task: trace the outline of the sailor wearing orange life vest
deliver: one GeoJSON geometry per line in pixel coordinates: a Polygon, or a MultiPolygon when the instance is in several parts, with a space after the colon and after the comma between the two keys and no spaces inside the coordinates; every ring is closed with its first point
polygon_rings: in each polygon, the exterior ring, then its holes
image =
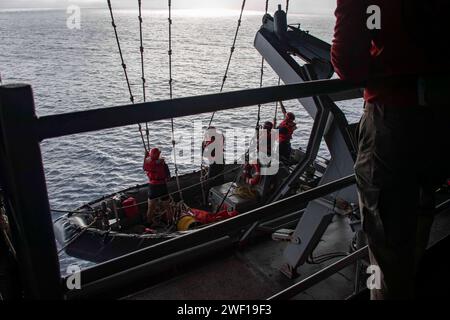
{"type": "Polygon", "coordinates": [[[287,112],[282,102],[280,102],[281,109],[283,113],[285,118],[278,127],[279,133],[279,150],[281,159],[290,159],[291,153],[291,141],[294,132],[297,128],[297,124],[295,122],[295,115],[291,112],[287,112]]]}
{"type": "Polygon", "coordinates": [[[166,210],[166,217],[169,222],[170,216],[170,210],[168,200],[169,200],[168,193],[167,182],[170,177],[170,171],[164,159],[159,157],[161,153],[158,148],[154,148],[146,154],[143,168],[149,179],[148,205],[147,218],[147,223],[154,224],[154,215],[156,208],[157,200],[162,200],[164,209],[166,210]]]}

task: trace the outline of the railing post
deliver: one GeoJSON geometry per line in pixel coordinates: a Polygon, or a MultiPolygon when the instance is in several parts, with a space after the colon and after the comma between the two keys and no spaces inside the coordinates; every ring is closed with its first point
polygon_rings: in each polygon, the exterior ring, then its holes
{"type": "Polygon", "coordinates": [[[6,85],[0,87],[0,127],[4,152],[5,175],[7,175],[7,183],[5,187],[13,218],[13,226],[14,238],[25,299],[61,299],[62,295],[59,265],[47,191],[39,141],[35,131],[35,125],[36,119],[32,89],[30,85],[6,85]]]}

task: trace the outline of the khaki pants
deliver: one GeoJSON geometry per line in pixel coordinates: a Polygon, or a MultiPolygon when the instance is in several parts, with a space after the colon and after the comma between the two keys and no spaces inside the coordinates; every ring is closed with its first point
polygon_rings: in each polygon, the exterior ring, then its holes
{"type": "Polygon", "coordinates": [[[355,167],[364,230],[368,238],[369,243],[371,264],[378,265],[382,272],[380,289],[371,290],[371,299],[414,299],[415,279],[418,265],[428,243],[430,229],[433,221],[433,213],[435,204],[434,195],[437,186],[450,176],[450,160],[448,155],[450,150],[450,108],[413,106],[406,108],[373,104],[366,104],[365,111],[360,123],[359,142],[359,152],[355,167]]]}

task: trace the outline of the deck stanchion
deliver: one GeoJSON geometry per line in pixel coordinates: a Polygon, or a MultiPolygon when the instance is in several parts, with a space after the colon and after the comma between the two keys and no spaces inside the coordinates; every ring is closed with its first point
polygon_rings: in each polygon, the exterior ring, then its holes
{"type": "Polygon", "coordinates": [[[3,159],[8,175],[7,195],[11,210],[10,214],[13,218],[12,228],[20,267],[24,297],[28,299],[61,299],[62,295],[59,265],[47,191],[39,141],[35,131],[36,119],[33,95],[31,86],[19,84],[0,86],[0,126],[5,159],[3,159]]]}

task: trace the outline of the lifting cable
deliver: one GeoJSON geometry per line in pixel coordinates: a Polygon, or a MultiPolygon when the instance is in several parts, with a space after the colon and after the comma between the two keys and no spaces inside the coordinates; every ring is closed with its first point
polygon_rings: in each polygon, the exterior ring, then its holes
{"type": "MultiPolygon", "coordinates": [[[[273,120],[274,129],[276,126],[278,110],[278,107],[279,103],[277,100],[275,107],[274,122],[273,120]]],[[[286,15],[288,14],[289,10],[290,0],[286,0],[286,15]]],[[[280,86],[281,82],[281,77],[279,77],[278,80],[278,86],[280,86]]]]}
{"type": "MultiPolygon", "coordinates": [[[[138,0],[139,14],[138,18],[139,20],[140,42],[141,67],[142,88],[143,90],[143,101],[146,102],[146,80],[145,75],[144,60],[144,56],[143,35],[143,28],[142,7],[142,0],[138,0]]],[[[148,148],[150,148],[149,131],[148,121],[147,123],[146,121],[145,126],[145,127],[147,143],[148,148]]]]}
{"type": "MultiPolygon", "coordinates": [[[[238,20],[236,29],[227,63],[223,78],[222,79],[221,87],[219,92],[222,93],[224,89],[228,76],[228,74],[231,64],[234,52],[235,52],[237,40],[242,22],[243,12],[244,14],[246,4],[246,0],[243,0],[241,7],[240,14],[238,20]]],[[[205,178],[203,174],[205,168],[203,164],[203,159],[201,162],[201,174],[200,179],[202,182],[202,187],[201,187],[203,199],[206,203],[206,196],[204,188],[203,182],[205,178]]],[[[212,123],[214,119],[216,113],[213,112],[210,119],[208,124],[207,129],[211,128],[212,123]]],[[[207,174],[204,175],[207,176],[207,174]]]]}
{"type": "MultiPolygon", "coordinates": [[[[256,128],[256,135],[257,145],[258,157],[259,155],[259,134],[261,114],[261,104],[259,104],[258,107],[258,112],[256,128]]],[[[264,56],[261,61],[260,78],[260,87],[264,86],[263,85],[264,71],[265,58],[264,60],[264,56]]],[[[224,203],[226,199],[231,191],[233,184],[233,182],[228,189],[226,194],[224,195],[220,204],[216,211],[219,211],[221,207],[224,203]]],[[[268,12],[269,0],[266,0],[265,9],[265,14],[269,13],[268,12]]],[[[289,0],[286,0],[286,10],[288,10],[289,4],[289,0]]],[[[238,173],[234,185],[239,179],[239,175],[242,173],[238,173]]],[[[276,123],[276,117],[277,109],[275,112],[274,126],[276,123]]],[[[238,25],[238,29],[237,32],[239,30],[240,22],[241,18],[240,18],[238,25]]],[[[234,45],[233,43],[232,52],[233,54],[234,49],[234,45]]],[[[279,78],[279,83],[280,85],[281,78],[279,78]]],[[[245,2],[244,0],[243,7],[244,9],[245,2]]],[[[243,8],[241,12],[241,16],[242,18],[242,16],[243,8]]],[[[214,114],[213,115],[211,121],[213,120],[214,114]]],[[[230,56],[230,61],[231,59],[231,54],[230,56]]],[[[278,105],[277,103],[276,107],[276,109],[278,105]]],[[[225,82],[226,78],[224,78],[225,82]]],[[[236,36],[235,39],[236,41],[236,36]]],[[[228,66],[227,69],[228,71],[228,66]]]]}
{"type": "MultiPolygon", "coordinates": [[[[237,25],[234,38],[233,41],[230,51],[230,53],[225,71],[222,81],[221,87],[220,89],[220,93],[222,93],[226,82],[227,80],[228,74],[230,67],[232,59],[236,46],[236,44],[240,29],[242,23],[242,19],[245,8],[246,2],[246,0],[243,0],[241,8],[240,14],[237,25]]],[[[209,128],[214,120],[215,112],[213,112],[208,127],[209,128]]]]}
{"type": "MultiPolygon", "coordinates": [[[[172,44],[172,0],[168,0],[168,11],[169,15],[168,20],[169,30],[168,28],[169,36],[169,48],[168,52],[169,60],[169,94],[171,101],[173,98],[173,88],[172,65],[172,53],[173,55],[172,44]]],[[[173,150],[174,164],[175,170],[176,180],[178,191],[181,201],[185,202],[184,201],[182,192],[179,179],[178,164],[177,166],[176,143],[174,129],[174,120],[172,117],[171,119],[172,142],[173,150]]]]}
{"type": "MultiPolygon", "coordinates": [[[[117,30],[117,25],[116,25],[113,13],[112,5],[111,4],[111,0],[107,0],[108,5],[111,17],[111,22],[114,29],[115,36],[121,61],[122,69],[123,67],[125,77],[127,84],[128,89],[130,96],[130,100],[134,105],[135,101],[134,96],[133,96],[129,79],[127,69],[127,67],[124,61],[123,55],[121,47],[117,30]]],[[[141,124],[138,125],[138,126],[144,148],[147,154],[148,150],[147,145],[146,145],[143,133],[141,124]]]]}

